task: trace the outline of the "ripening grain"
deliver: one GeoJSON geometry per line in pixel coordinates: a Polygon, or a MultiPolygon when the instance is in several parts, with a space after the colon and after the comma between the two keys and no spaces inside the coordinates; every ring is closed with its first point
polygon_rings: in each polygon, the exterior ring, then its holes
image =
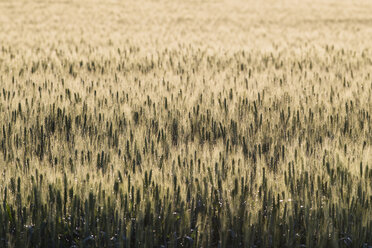
{"type": "Polygon", "coordinates": [[[372,52],[369,46],[372,35],[370,12],[372,5],[368,2],[337,1],[301,2],[267,0],[259,3],[251,1],[151,1],[127,2],[105,1],[28,2],[4,1],[0,3],[0,229],[0,247],[369,247],[372,243],[372,52]]]}

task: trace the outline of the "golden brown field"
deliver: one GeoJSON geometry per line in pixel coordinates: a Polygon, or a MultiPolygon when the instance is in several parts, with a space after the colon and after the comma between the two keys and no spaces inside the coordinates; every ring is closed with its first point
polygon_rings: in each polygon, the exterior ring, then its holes
{"type": "Polygon", "coordinates": [[[372,241],[372,13],[372,1],[298,1],[292,0],[270,1],[197,1],[106,1],[16,1],[4,0],[0,4],[0,247],[372,247],[372,241]]]}

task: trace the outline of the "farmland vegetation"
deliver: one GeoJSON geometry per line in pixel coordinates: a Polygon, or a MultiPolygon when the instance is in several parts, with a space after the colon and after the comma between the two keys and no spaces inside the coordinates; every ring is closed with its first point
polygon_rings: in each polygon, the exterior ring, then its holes
{"type": "Polygon", "coordinates": [[[288,0],[279,3],[266,1],[260,5],[254,2],[226,1],[140,2],[136,3],[72,1],[50,3],[46,1],[32,2],[4,1],[0,3],[0,185],[0,247],[299,247],[367,247],[372,244],[372,53],[368,43],[372,38],[371,20],[367,16],[372,7],[369,2],[323,1],[316,4],[313,11],[308,8],[312,3],[304,1],[295,5],[288,0]]]}

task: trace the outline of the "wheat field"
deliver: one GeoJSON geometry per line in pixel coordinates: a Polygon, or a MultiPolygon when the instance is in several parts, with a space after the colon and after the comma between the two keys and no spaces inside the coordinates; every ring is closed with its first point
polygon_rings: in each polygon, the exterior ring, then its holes
{"type": "Polygon", "coordinates": [[[20,1],[1,0],[0,8],[0,247],[372,247],[372,241],[372,1],[226,0],[78,1],[20,1]]]}

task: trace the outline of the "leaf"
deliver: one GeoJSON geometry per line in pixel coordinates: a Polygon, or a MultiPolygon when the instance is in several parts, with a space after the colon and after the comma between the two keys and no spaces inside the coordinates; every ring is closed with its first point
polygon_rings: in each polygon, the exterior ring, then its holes
{"type": "Polygon", "coordinates": [[[9,219],[12,223],[13,220],[11,210],[8,204],[6,202],[6,207],[9,219]]]}

